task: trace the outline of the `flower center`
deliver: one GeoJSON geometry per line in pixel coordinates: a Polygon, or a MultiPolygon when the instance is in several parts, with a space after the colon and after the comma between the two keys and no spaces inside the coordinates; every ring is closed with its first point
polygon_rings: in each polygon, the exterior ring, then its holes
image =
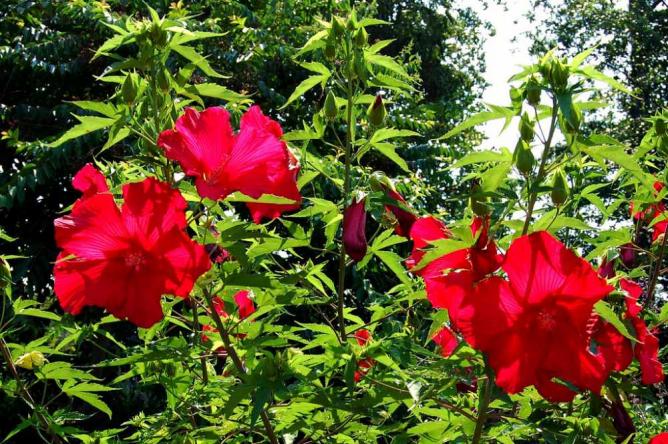
{"type": "Polygon", "coordinates": [[[135,251],[137,252],[132,252],[125,256],[124,260],[126,265],[130,268],[132,268],[137,272],[141,267],[145,265],[147,261],[147,257],[145,253],[140,251],[135,251]]]}
{"type": "Polygon", "coordinates": [[[555,329],[558,323],[557,314],[554,308],[544,308],[539,311],[536,315],[536,324],[539,329],[545,331],[551,331],[555,329]]]}

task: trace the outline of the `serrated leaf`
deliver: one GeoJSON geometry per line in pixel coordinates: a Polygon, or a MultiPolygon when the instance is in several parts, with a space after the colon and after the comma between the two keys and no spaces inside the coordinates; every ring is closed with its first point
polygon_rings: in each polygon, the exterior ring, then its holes
{"type": "Polygon", "coordinates": [[[191,62],[201,70],[205,74],[211,77],[224,78],[221,74],[217,73],[211,66],[205,57],[197,52],[196,50],[188,46],[183,46],[176,44],[170,45],[171,49],[179,54],[183,57],[191,62]]]}
{"type": "Polygon", "coordinates": [[[512,118],[515,114],[514,110],[509,108],[497,107],[494,111],[484,111],[473,115],[439,138],[440,139],[446,139],[454,136],[468,129],[489,121],[503,118],[504,119],[512,118]]]}
{"type": "Polygon", "coordinates": [[[606,321],[613,325],[617,329],[620,334],[636,343],[638,341],[631,335],[625,325],[620,319],[614,311],[607,302],[600,300],[593,306],[598,315],[602,317],[606,321]]]}
{"type": "Polygon", "coordinates": [[[393,252],[389,251],[374,251],[374,253],[397,277],[401,282],[405,284],[409,284],[410,280],[404,267],[402,263],[402,258],[397,254],[393,252]]]}
{"type": "Polygon", "coordinates": [[[286,107],[291,103],[300,97],[305,93],[319,84],[324,85],[329,78],[323,75],[314,75],[309,77],[304,80],[299,84],[285,103],[278,109],[282,109],[286,107]]]}
{"type": "Polygon", "coordinates": [[[71,128],[55,141],[47,145],[51,147],[57,147],[68,141],[85,135],[111,126],[117,121],[116,119],[96,116],[76,116],[80,123],[71,128]]]}
{"type": "Polygon", "coordinates": [[[200,83],[202,84],[191,85],[186,89],[198,95],[202,96],[215,98],[230,102],[239,103],[250,102],[250,99],[246,96],[219,85],[212,83],[200,83]]]}

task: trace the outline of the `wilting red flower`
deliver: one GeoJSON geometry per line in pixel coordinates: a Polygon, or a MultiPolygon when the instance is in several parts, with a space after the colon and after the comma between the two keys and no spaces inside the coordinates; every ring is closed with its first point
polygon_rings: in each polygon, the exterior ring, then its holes
{"type": "Polygon", "coordinates": [[[626,315],[630,320],[634,328],[638,342],[634,344],[634,354],[640,365],[642,383],[648,385],[659,383],[663,381],[664,377],[662,365],[658,358],[659,346],[659,341],[654,332],[649,331],[646,324],[643,319],[639,317],[642,307],[637,303],[642,293],[642,288],[636,283],[627,279],[623,279],[619,281],[621,287],[626,293],[625,299],[627,308],[626,315]]]}
{"type": "Polygon", "coordinates": [[[377,362],[372,358],[364,358],[366,359],[359,360],[357,364],[359,369],[354,372],[354,382],[360,382],[363,378],[375,364],[377,362]]]}
{"type": "MultiPolygon", "coordinates": [[[[668,231],[668,214],[666,211],[666,206],[663,202],[651,203],[647,209],[635,211],[633,201],[630,206],[630,212],[634,219],[638,220],[651,221],[661,216],[660,220],[653,225],[652,237],[652,241],[655,242],[668,231]]],[[[655,197],[658,197],[659,193],[666,187],[661,182],[657,181],[654,183],[655,197]]]]}
{"type": "Polygon", "coordinates": [[[153,178],[123,186],[124,203],[120,210],[116,204],[101,173],[88,164],[74,177],[73,186],[85,194],[74,205],[71,213],[54,221],[56,243],[61,250],[54,268],[55,292],[64,311],[77,315],[85,305],[103,307],[119,319],[126,319],[140,327],[149,327],[163,318],[160,300],[162,294],[172,294],[186,299],[198,277],[210,268],[210,262],[204,248],[190,239],[186,233],[185,201],[179,192],[168,185],[153,178]]]}
{"type": "MultiPolygon", "coordinates": [[[[475,234],[480,228],[482,230],[474,247],[457,250],[442,256],[432,261],[420,270],[412,270],[412,272],[422,277],[425,282],[428,299],[435,308],[448,309],[452,324],[457,326],[457,310],[463,299],[470,295],[476,282],[499,268],[502,260],[502,255],[498,254],[495,244],[488,239],[488,222],[479,221],[475,218],[471,227],[475,234]]],[[[436,240],[449,238],[450,234],[443,223],[432,217],[424,217],[417,220],[411,230],[411,238],[414,244],[412,254],[406,262],[408,267],[414,269],[423,258],[425,253],[423,249],[436,240]]]]}
{"type": "Polygon", "coordinates": [[[452,355],[452,354],[458,346],[459,342],[453,331],[447,326],[443,326],[431,339],[439,346],[441,355],[446,358],[452,355]]]}
{"type": "Polygon", "coordinates": [[[366,227],[366,214],[365,203],[366,197],[358,201],[355,198],[352,203],[345,209],[343,219],[343,242],[345,251],[356,263],[363,259],[367,252],[366,227]]]}
{"type": "Polygon", "coordinates": [[[283,212],[298,208],[302,199],[296,183],[299,166],[297,160],[282,140],[282,130],[279,123],[263,115],[258,106],[253,106],[242,116],[239,134],[235,135],[231,126],[229,113],[223,107],[210,107],[201,112],[186,107],[185,114],[176,121],[175,128],[163,131],[158,138],[158,145],[163,148],[167,157],[178,162],[186,174],[195,178],[195,184],[200,195],[214,200],[223,198],[237,191],[256,199],[266,193],[294,200],[295,204],[270,204],[248,203],[248,207],[255,222],[259,223],[263,218],[277,218],[283,212]]]}
{"type": "Polygon", "coordinates": [[[652,438],[648,441],[648,444],[668,444],[668,432],[664,432],[657,435],[652,438]]]}
{"type": "Polygon", "coordinates": [[[227,250],[220,247],[216,244],[206,244],[204,246],[210,259],[214,263],[218,263],[218,264],[226,262],[232,258],[231,254],[227,250]]]}
{"type": "Polygon", "coordinates": [[[496,374],[496,383],[508,393],[516,393],[533,384],[545,398],[555,402],[572,400],[576,393],[565,385],[559,383],[555,378],[579,388],[598,392],[607,375],[604,366],[596,356],[589,351],[590,337],[588,323],[594,304],[613,290],[606,281],[598,276],[590,264],[583,260],[546,232],[538,232],[516,239],[509,248],[502,266],[508,277],[508,281],[495,276],[480,281],[475,287],[475,294],[465,300],[458,314],[458,327],[469,344],[487,354],[491,366],[496,374]]]}
{"type": "Polygon", "coordinates": [[[604,278],[609,279],[613,278],[616,274],[615,269],[615,265],[614,260],[610,262],[607,258],[603,258],[603,259],[599,267],[598,272],[599,276],[604,278]]]}
{"type": "MultiPolygon", "coordinates": [[[[417,220],[417,216],[411,212],[407,211],[398,205],[386,204],[385,206],[385,210],[392,213],[395,217],[397,221],[397,225],[395,227],[395,233],[401,236],[408,237],[413,223],[417,220]]],[[[405,207],[407,204],[403,196],[396,191],[388,187],[384,187],[387,195],[401,205],[405,207]]]]}
{"type": "MultiPolygon", "coordinates": [[[[255,305],[250,297],[250,290],[239,290],[233,297],[234,302],[237,306],[238,316],[241,320],[245,319],[251,315],[256,311],[255,305]]],[[[228,318],[229,314],[225,310],[224,301],[220,298],[216,296],[212,301],[217,314],[222,318],[228,318]]],[[[209,325],[203,325],[202,330],[206,332],[218,332],[218,329],[209,325]]],[[[202,341],[208,341],[208,338],[206,334],[202,334],[202,341]]],[[[238,335],[242,337],[246,335],[238,335]]]]}
{"type": "Polygon", "coordinates": [[[371,335],[369,331],[365,329],[361,329],[356,331],[354,337],[359,345],[361,346],[365,346],[371,339],[371,335]]]}
{"type": "Polygon", "coordinates": [[[613,425],[619,436],[618,435],[619,440],[623,440],[637,431],[629,414],[621,401],[613,401],[610,406],[606,405],[606,409],[612,418],[613,425]]]}

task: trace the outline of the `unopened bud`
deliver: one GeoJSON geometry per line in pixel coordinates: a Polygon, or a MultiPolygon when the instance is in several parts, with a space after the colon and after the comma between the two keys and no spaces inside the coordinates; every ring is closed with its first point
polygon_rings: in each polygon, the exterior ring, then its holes
{"type": "Polygon", "coordinates": [[[122,85],[121,89],[121,93],[124,101],[128,104],[132,104],[136,98],[137,94],[137,86],[133,74],[128,74],[125,79],[122,85]]]}
{"type": "Polygon", "coordinates": [[[358,25],[357,23],[357,19],[355,10],[353,9],[350,14],[350,15],[346,24],[347,29],[350,31],[354,31],[356,30],[358,25]]]}
{"type": "Polygon", "coordinates": [[[324,49],[324,54],[327,59],[328,60],[333,61],[336,57],[336,43],[334,38],[328,38],[326,41],[324,49]]]}
{"type": "Polygon", "coordinates": [[[554,175],[554,176],[551,194],[552,201],[556,206],[560,206],[564,204],[568,198],[569,192],[568,184],[564,175],[563,171],[557,170],[554,175]]]}
{"type": "Polygon", "coordinates": [[[367,251],[366,226],[366,214],[365,203],[366,197],[359,200],[354,199],[350,206],[345,209],[343,219],[343,243],[345,252],[356,262],[362,261],[367,251]]]}
{"type": "Polygon", "coordinates": [[[532,171],[535,163],[535,159],[533,154],[529,146],[526,141],[520,139],[515,148],[516,152],[516,166],[518,170],[524,175],[529,175],[532,171]]]}
{"type": "Polygon", "coordinates": [[[473,212],[478,216],[484,217],[489,215],[492,212],[488,204],[488,199],[482,192],[479,185],[475,184],[472,188],[470,198],[470,205],[473,212]]]}
{"type": "Polygon", "coordinates": [[[331,89],[327,94],[325,101],[324,108],[324,113],[326,118],[330,120],[335,120],[338,113],[338,109],[336,103],[336,99],[331,89]]]}
{"type": "Polygon", "coordinates": [[[536,106],[540,103],[541,93],[542,91],[540,85],[536,79],[533,76],[527,83],[526,90],[527,102],[532,106],[536,106]]]}
{"type": "Polygon", "coordinates": [[[382,126],[386,116],[386,110],[381,95],[377,95],[375,99],[371,104],[367,110],[367,117],[369,121],[373,126],[378,127],[382,126]]]}
{"type": "Polygon", "coordinates": [[[369,178],[371,189],[375,191],[385,191],[386,189],[390,189],[394,190],[394,186],[391,181],[384,172],[380,171],[374,171],[369,178]]]}
{"type": "Polygon", "coordinates": [[[158,23],[153,23],[149,32],[150,39],[154,45],[160,48],[164,47],[167,42],[167,32],[161,28],[163,27],[158,23]]]}
{"type": "Polygon", "coordinates": [[[162,69],[158,70],[157,75],[156,81],[158,86],[163,92],[167,92],[170,88],[170,83],[169,74],[166,69],[162,69]]]}
{"type": "Polygon", "coordinates": [[[366,32],[365,28],[362,27],[357,30],[354,37],[354,42],[359,48],[363,47],[367,44],[368,36],[367,32],[366,32]]]}
{"type": "Polygon", "coordinates": [[[529,117],[527,113],[523,113],[521,117],[519,127],[521,138],[528,143],[532,141],[534,137],[534,126],[535,122],[529,117]]]}
{"type": "Polygon", "coordinates": [[[333,16],[331,22],[331,28],[332,34],[334,37],[338,37],[343,34],[343,33],[345,29],[344,24],[343,24],[341,19],[338,17],[333,16]]]}

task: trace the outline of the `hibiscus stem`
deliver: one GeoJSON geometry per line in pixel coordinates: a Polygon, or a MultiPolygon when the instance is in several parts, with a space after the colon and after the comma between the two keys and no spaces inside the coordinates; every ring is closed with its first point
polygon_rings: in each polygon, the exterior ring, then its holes
{"type": "MultiPolygon", "coordinates": [[[[533,188],[541,182],[545,173],[546,168],[552,141],[556,128],[556,124],[558,116],[558,104],[555,96],[553,97],[552,116],[548,136],[544,143],[544,147],[538,171],[535,178],[535,182],[531,184],[531,188],[533,188]]],[[[535,204],[538,196],[538,192],[534,190],[529,192],[529,199],[526,216],[522,232],[522,236],[527,234],[532,217],[535,204]]]]}
{"type": "Polygon", "coordinates": [[[487,378],[483,381],[484,385],[482,389],[482,394],[479,400],[478,413],[474,433],[472,440],[472,444],[478,444],[482,437],[484,426],[488,416],[488,407],[491,399],[493,379],[490,371],[486,367],[487,378]]]}
{"type": "Polygon", "coordinates": [[[36,408],[36,404],[20,376],[12,359],[11,354],[4,339],[0,337],[0,349],[10,371],[16,381],[20,396],[23,400],[33,411],[39,422],[48,434],[51,436],[52,442],[59,443],[63,442],[61,439],[53,429],[50,422],[44,414],[36,408]]]}
{"type": "MultiPolygon", "coordinates": [[[[198,305],[197,301],[193,297],[192,301],[193,305],[193,338],[194,346],[201,346],[202,342],[200,330],[200,326],[198,318],[198,305]]],[[[208,383],[208,372],[206,360],[205,356],[202,354],[200,354],[200,361],[203,381],[206,386],[208,383]]]]}
{"type": "MultiPolygon", "coordinates": [[[[205,290],[205,296],[210,310],[210,314],[215,322],[220,337],[228,354],[231,358],[235,366],[239,372],[242,380],[245,384],[247,381],[247,372],[240,358],[232,344],[227,330],[224,325],[220,316],[216,310],[210,293],[205,290]]],[[[272,444],[279,444],[278,440],[271,424],[269,417],[265,408],[261,408],[260,416],[268,438],[272,444]]]]}
{"type": "Polygon", "coordinates": [[[651,305],[654,303],[654,293],[656,288],[662,265],[665,253],[667,240],[668,240],[668,231],[664,235],[660,248],[658,257],[655,263],[649,286],[648,285],[647,300],[648,304],[651,305]]]}
{"type": "MultiPolygon", "coordinates": [[[[344,179],[343,208],[345,208],[345,202],[350,194],[351,153],[354,135],[352,126],[353,124],[353,88],[352,79],[349,78],[347,85],[347,103],[346,116],[347,130],[345,148],[345,166],[344,179]]],[[[346,259],[345,247],[342,240],[340,248],[340,253],[338,279],[338,303],[337,303],[339,323],[339,334],[341,343],[346,342],[346,337],[344,311],[344,302],[346,259]]]]}

